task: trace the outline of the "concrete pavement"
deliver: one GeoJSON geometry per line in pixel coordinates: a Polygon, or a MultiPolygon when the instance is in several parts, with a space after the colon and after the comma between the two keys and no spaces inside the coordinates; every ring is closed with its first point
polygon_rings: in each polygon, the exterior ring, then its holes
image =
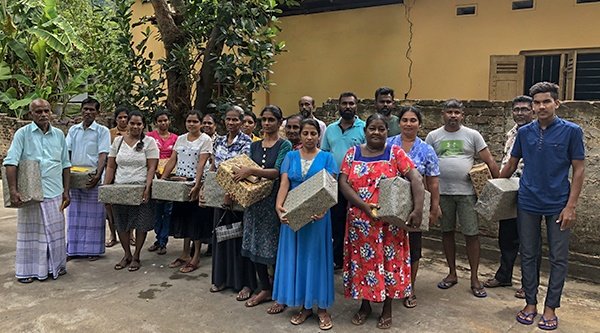
{"type": "MultiPolygon", "coordinates": [[[[319,332],[318,323],[314,317],[297,328],[288,322],[295,309],[289,309],[278,315],[266,315],[267,304],[250,309],[235,300],[235,293],[228,290],[216,294],[210,293],[210,258],[202,258],[198,270],[189,274],[181,274],[177,270],[168,268],[167,264],[176,257],[181,247],[181,241],[171,241],[167,255],[161,256],[143,250],[142,267],[138,272],[116,271],[112,268],[123,255],[119,245],[108,249],[105,256],[98,261],[74,260],[68,263],[68,274],[54,281],[37,282],[27,285],[19,284],[14,277],[14,263],[16,231],[16,210],[0,208],[0,332],[264,332],[319,332]]],[[[394,302],[393,332],[540,332],[536,325],[524,326],[516,322],[514,316],[525,302],[513,297],[514,288],[487,289],[489,297],[479,300],[470,294],[467,266],[465,260],[460,261],[459,284],[448,290],[440,290],[435,286],[447,271],[443,257],[431,250],[424,250],[416,290],[419,305],[413,309],[405,309],[400,301],[394,302]]],[[[557,311],[560,321],[558,332],[600,332],[598,321],[600,306],[600,285],[568,279],[563,295],[562,308],[557,311]]],[[[334,324],[333,332],[353,332],[376,331],[377,314],[381,309],[380,305],[374,305],[374,313],[364,326],[356,327],[349,322],[359,305],[358,301],[344,299],[340,272],[335,275],[336,301],[331,311],[334,324]]],[[[490,277],[496,267],[495,263],[484,261],[480,268],[482,280],[490,277]]],[[[541,296],[545,295],[547,276],[543,274],[541,296]]],[[[152,231],[148,238],[154,240],[152,231]]]]}

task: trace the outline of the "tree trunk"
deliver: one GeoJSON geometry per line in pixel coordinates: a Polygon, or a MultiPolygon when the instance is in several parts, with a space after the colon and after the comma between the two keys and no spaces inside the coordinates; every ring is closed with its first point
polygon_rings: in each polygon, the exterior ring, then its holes
{"type": "MultiPolygon", "coordinates": [[[[180,68],[176,66],[168,66],[166,70],[167,86],[167,100],[166,105],[169,111],[174,116],[173,123],[174,127],[183,132],[185,131],[185,114],[191,110],[191,85],[188,68],[180,68]]],[[[172,13],[169,8],[166,0],[151,0],[153,6],[159,30],[166,52],[165,58],[170,60],[170,56],[175,49],[179,49],[178,55],[189,57],[189,50],[186,37],[177,24],[181,18],[177,12],[172,13]],[[184,47],[187,52],[180,52],[184,47]]]]}
{"type": "Polygon", "coordinates": [[[217,24],[212,30],[204,52],[203,61],[198,81],[196,85],[196,98],[194,102],[194,108],[203,112],[205,114],[207,110],[207,106],[211,101],[215,84],[215,73],[217,61],[223,50],[225,40],[221,35],[217,24]]]}

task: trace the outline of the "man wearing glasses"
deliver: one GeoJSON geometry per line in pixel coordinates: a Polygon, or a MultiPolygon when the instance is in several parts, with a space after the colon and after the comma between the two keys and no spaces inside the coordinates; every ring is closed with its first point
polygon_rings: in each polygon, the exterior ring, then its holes
{"type": "MultiPolygon", "coordinates": [[[[494,277],[487,280],[484,284],[485,288],[490,288],[512,286],[513,267],[519,251],[519,239],[517,227],[517,218],[500,220],[499,225],[498,243],[501,255],[500,260],[500,265],[494,277]]],[[[522,95],[513,99],[512,104],[512,116],[515,124],[506,134],[507,139],[504,148],[501,169],[507,164],[511,156],[510,154],[512,150],[517,134],[519,128],[529,123],[533,120],[534,114],[532,107],[532,97],[522,95]]],[[[521,159],[518,163],[516,171],[511,176],[517,178],[521,177],[523,168],[523,160],[521,159]]],[[[518,288],[514,297],[525,299],[525,294],[522,288],[518,288]]]]}

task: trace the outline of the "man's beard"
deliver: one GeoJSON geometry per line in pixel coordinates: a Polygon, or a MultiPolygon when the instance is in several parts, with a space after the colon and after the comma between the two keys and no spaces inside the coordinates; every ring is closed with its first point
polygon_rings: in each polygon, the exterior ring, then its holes
{"type": "Polygon", "coordinates": [[[304,108],[301,112],[301,115],[305,118],[311,118],[312,114],[313,113],[309,110],[304,110],[304,108]]]}
{"type": "Polygon", "coordinates": [[[391,114],[392,110],[392,109],[385,107],[381,109],[380,108],[379,113],[387,117],[388,116],[391,114]]]}
{"type": "Polygon", "coordinates": [[[341,117],[345,120],[350,120],[354,118],[354,113],[351,111],[342,111],[341,113],[341,117]]]}

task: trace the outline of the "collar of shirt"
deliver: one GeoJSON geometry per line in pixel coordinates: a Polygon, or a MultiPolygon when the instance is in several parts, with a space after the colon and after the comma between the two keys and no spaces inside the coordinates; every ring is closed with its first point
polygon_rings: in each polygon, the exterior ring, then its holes
{"type": "Polygon", "coordinates": [[[355,115],[354,118],[353,125],[344,130],[341,126],[341,124],[342,118],[339,118],[335,123],[342,131],[343,132],[348,130],[351,128],[358,127],[361,122],[363,122],[359,117],[355,115]]]}
{"type": "Polygon", "coordinates": [[[32,122],[31,125],[31,132],[35,132],[38,131],[43,135],[53,135],[54,131],[53,132],[53,127],[50,123],[48,129],[48,130],[45,134],[42,130],[35,122],[32,122]]]}
{"type": "MultiPolygon", "coordinates": [[[[98,127],[98,124],[94,121],[86,128],[94,131],[97,131],[98,127]]],[[[73,127],[80,128],[83,130],[87,130],[84,127],[83,122],[82,122],[75,125],[73,127]]]]}
{"type": "MultiPolygon", "coordinates": [[[[552,122],[544,129],[543,130],[547,130],[559,123],[563,121],[563,120],[556,115],[555,116],[552,122]]],[[[542,130],[542,129],[538,119],[534,120],[534,122],[535,125],[538,130],[542,130]]]]}

